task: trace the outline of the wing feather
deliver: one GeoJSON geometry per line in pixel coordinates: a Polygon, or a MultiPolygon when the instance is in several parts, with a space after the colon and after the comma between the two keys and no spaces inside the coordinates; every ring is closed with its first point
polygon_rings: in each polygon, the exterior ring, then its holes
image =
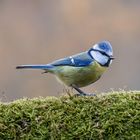
{"type": "Polygon", "coordinates": [[[88,52],[85,52],[75,55],[62,59],[60,59],[51,63],[52,66],[71,66],[78,67],[87,66],[91,64],[94,60],[86,53],[88,52]]]}

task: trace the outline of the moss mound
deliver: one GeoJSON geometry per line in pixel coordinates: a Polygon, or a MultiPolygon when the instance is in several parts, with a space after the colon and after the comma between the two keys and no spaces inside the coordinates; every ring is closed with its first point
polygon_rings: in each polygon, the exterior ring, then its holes
{"type": "Polygon", "coordinates": [[[103,140],[140,139],[140,92],[114,92],[103,95],[99,95],[96,97],[85,97],[63,96],[59,98],[51,97],[44,98],[26,99],[18,100],[8,104],[2,103],[0,105],[0,140],[18,139],[23,140],[27,139],[40,140],[52,139],[57,140],[71,140],[75,139],[86,140],[103,140]]]}

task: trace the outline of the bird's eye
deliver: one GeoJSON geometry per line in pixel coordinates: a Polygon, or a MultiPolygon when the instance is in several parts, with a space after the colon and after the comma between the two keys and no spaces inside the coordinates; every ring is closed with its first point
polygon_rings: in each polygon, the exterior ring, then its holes
{"type": "Polygon", "coordinates": [[[108,57],[110,57],[108,54],[102,51],[98,51],[103,55],[104,55],[108,57]]]}

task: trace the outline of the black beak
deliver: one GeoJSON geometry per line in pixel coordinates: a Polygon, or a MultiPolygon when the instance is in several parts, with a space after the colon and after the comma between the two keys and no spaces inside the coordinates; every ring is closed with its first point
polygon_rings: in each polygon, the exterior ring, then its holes
{"type": "Polygon", "coordinates": [[[110,59],[112,60],[116,59],[112,56],[110,56],[110,59]]]}

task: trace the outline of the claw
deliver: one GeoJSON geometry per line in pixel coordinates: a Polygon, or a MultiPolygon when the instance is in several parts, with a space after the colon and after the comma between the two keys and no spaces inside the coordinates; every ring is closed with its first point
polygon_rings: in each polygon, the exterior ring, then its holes
{"type": "Polygon", "coordinates": [[[75,94],[75,96],[92,96],[90,97],[95,96],[97,95],[95,94],[91,94],[81,93],[83,94],[79,93],[81,94],[75,94]]]}
{"type": "Polygon", "coordinates": [[[79,92],[80,93],[75,95],[78,96],[96,96],[96,94],[87,94],[80,89],[76,86],[75,85],[71,85],[75,90],[79,92]]]}

